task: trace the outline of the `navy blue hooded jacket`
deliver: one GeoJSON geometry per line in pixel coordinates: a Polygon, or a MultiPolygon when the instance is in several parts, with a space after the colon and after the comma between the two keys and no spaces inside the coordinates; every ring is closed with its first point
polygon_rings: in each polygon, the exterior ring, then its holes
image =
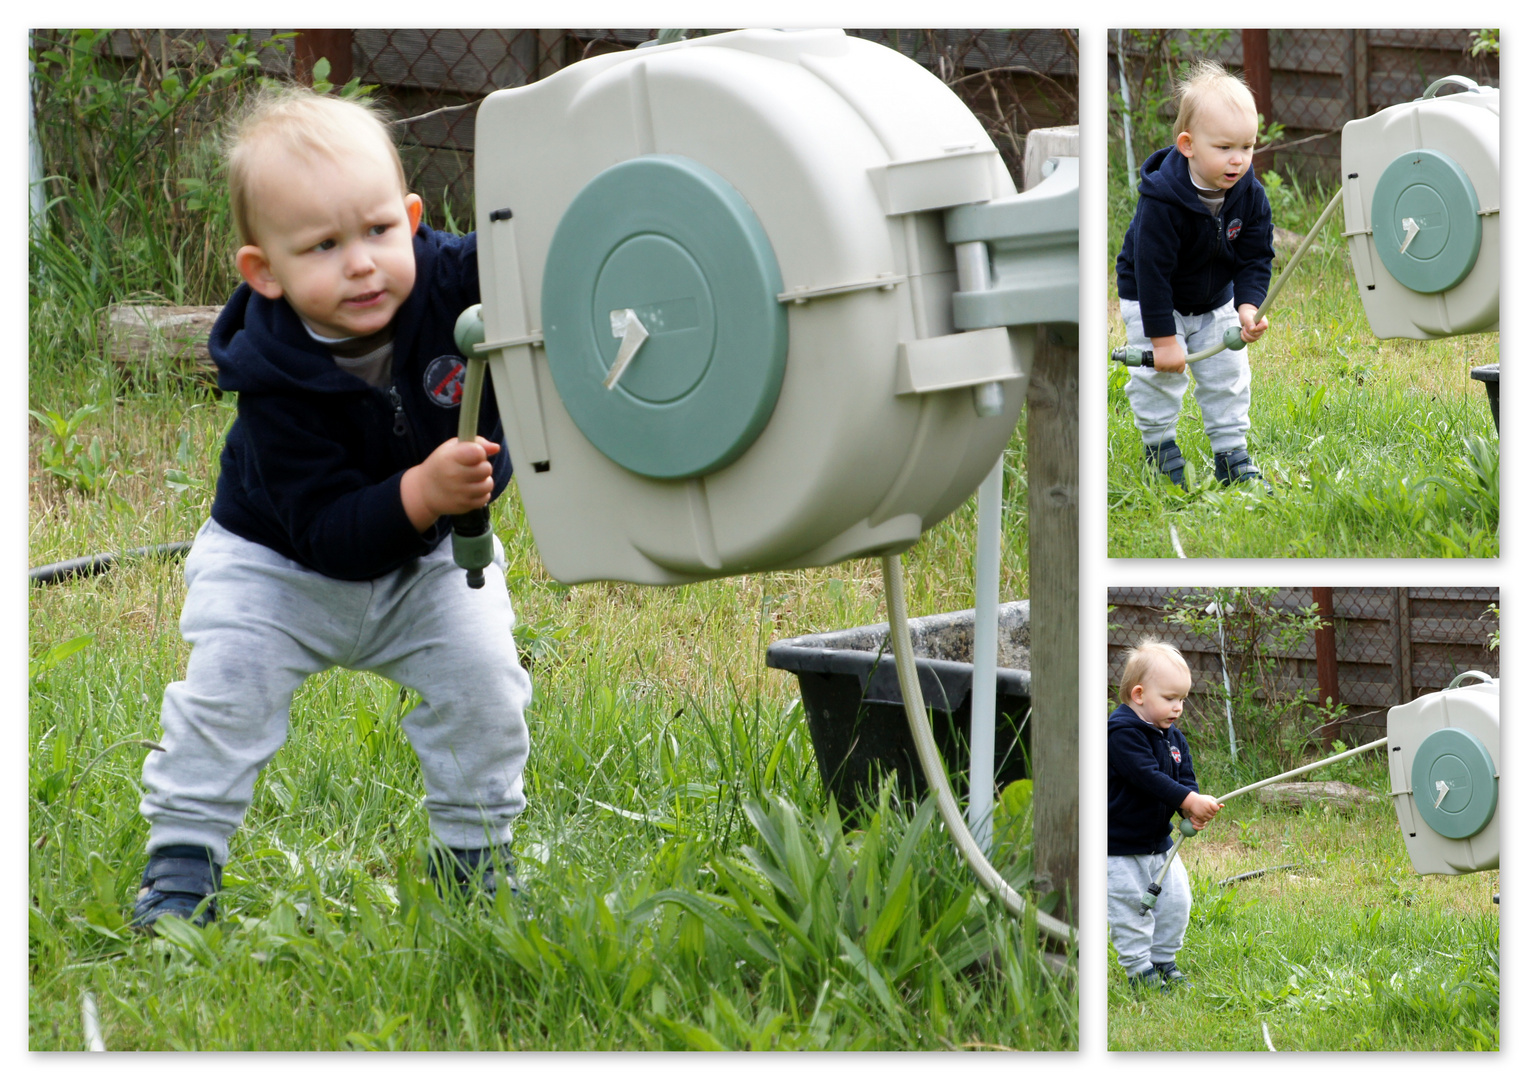
{"type": "Polygon", "coordinates": [[[1273,256],[1271,208],[1264,190],[1250,169],[1226,193],[1219,218],[1211,214],[1197,195],[1186,160],[1173,145],[1154,152],[1141,167],[1140,198],[1116,262],[1119,298],[1140,302],[1144,333],[1150,338],[1175,335],[1174,311],[1187,315],[1205,314],[1234,298],[1236,304],[1261,305],[1268,291],[1273,256]]]}
{"type": "Polygon", "coordinates": [[[1109,716],[1107,740],[1108,766],[1108,855],[1161,854],[1169,849],[1173,816],[1189,793],[1199,791],[1186,739],[1176,725],[1165,730],[1140,718],[1128,704],[1122,704],[1109,716]]]}
{"type": "MultiPolygon", "coordinates": [[[[400,494],[401,475],[457,433],[463,368],[452,333],[459,313],[480,300],[475,236],[444,235],[421,225],[414,238],[416,284],[394,318],[392,386],[382,390],[339,368],[324,345],[314,340],[285,299],[269,300],[241,284],[217,318],[208,342],[221,390],[238,393],[237,417],[225,439],[212,515],[225,528],[331,578],[362,581],[385,574],[432,550],[451,531],[448,517],[421,535],[408,520],[400,494]]],[[[479,433],[502,445],[503,437],[494,394],[485,389],[479,433]]],[[[495,499],[512,475],[507,448],[493,458],[495,499]]]]}

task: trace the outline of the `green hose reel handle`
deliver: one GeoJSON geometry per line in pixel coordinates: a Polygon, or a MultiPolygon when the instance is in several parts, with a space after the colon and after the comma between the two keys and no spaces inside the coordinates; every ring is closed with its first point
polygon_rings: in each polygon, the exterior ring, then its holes
{"type": "Polygon", "coordinates": [[[1226,349],[1235,350],[1241,350],[1246,347],[1246,343],[1241,336],[1241,326],[1239,325],[1229,328],[1223,336],[1223,344],[1226,349]]]}
{"type": "MultiPolygon", "coordinates": [[[[454,335],[458,349],[466,359],[468,371],[464,381],[459,436],[462,441],[474,440],[479,417],[483,367],[487,360],[478,354],[477,347],[486,339],[480,304],[475,304],[462,312],[455,324],[454,335]]],[[[483,570],[492,563],[494,551],[490,512],[486,506],[453,517],[452,546],[454,562],[467,571],[468,585],[473,589],[482,588],[484,581],[483,570]]]]}
{"type": "Polygon", "coordinates": [[[1178,827],[1179,831],[1185,839],[1191,838],[1197,834],[1198,830],[1188,818],[1181,818],[1178,823],[1178,827]]]}
{"type": "Polygon", "coordinates": [[[458,350],[469,362],[477,357],[476,347],[484,342],[486,336],[482,316],[482,305],[478,303],[471,306],[463,311],[456,321],[454,328],[454,337],[458,350]]]}

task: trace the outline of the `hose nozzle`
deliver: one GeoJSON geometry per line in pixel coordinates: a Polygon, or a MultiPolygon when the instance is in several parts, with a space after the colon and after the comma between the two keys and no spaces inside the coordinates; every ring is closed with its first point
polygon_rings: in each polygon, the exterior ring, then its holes
{"type": "Polygon", "coordinates": [[[1139,347],[1127,346],[1113,350],[1110,355],[1111,361],[1123,363],[1128,367],[1137,366],[1150,369],[1154,368],[1154,351],[1150,349],[1143,349],[1139,347]]]}
{"type": "Polygon", "coordinates": [[[1146,893],[1142,896],[1141,903],[1141,913],[1145,914],[1152,910],[1156,906],[1157,900],[1162,890],[1162,885],[1158,882],[1153,882],[1148,885],[1146,893]]]}

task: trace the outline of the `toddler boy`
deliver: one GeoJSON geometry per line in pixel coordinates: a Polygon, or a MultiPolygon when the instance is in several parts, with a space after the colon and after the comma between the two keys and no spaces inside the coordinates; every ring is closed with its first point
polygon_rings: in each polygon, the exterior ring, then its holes
{"type": "Polygon", "coordinates": [[[512,823],[525,806],[521,778],[530,745],[524,715],[532,689],[517,657],[499,542],[483,588],[470,590],[446,543],[451,515],[484,506],[503,491],[511,472],[492,395],[486,395],[476,443],[456,440],[464,366],[452,336],[458,314],[479,299],[475,236],[444,236],[421,224],[422,200],[407,190],[398,153],[376,112],[365,104],[294,88],[264,94],[235,125],[227,154],[231,205],[241,244],[234,259],[243,279],[213,327],[210,344],[222,390],[238,394],[238,414],[225,439],[213,508],[188,554],[181,631],[191,648],[185,679],[165,688],[161,716],[165,751],[146,758],[141,812],[149,822],[148,859],[132,923],[144,930],[166,915],[212,920],[229,842],[251,803],[255,778],[285,741],[292,693],[307,676],[335,666],[375,672],[416,691],[420,701],[401,721],[420,762],[432,840],[430,875],[459,890],[495,893],[498,873],[508,874],[512,823]]]}
{"type": "Polygon", "coordinates": [[[1191,985],[1175,962],[1189,918],[1192,897],[1182,858],[1173,859],[1154,909],[1142,911],[1142,897],[1160,869],[1171,845],[1172,817],[1175,809],[1201,829],[1220,811],[1221,803],[1199,793],[1186,738],[1174,725],[1191,687],[1191,673],[1179,650],[1148,635],[1127,654],[1120,686],[1120,703],[1108,720],[1108,840],[1107,909],[1111,940],[1132,985],[1165,988],[1191,985]]]}
{"type": "MultiPolygon", "coordinates": [[[[1148,462],[1183,488],[1185,460],[1176,443],[1177,422],[1187,384],[1186,356],[1222,341],[1227,330],[1239,326],[1243,342],[1256,342],[1267,328],[1267,320],[1252,321],[1268,290],[1273,256],[1271,207],[1250,166],[1259,121],[1252,97],[1244,83],[1213,62],[1201,61],[1181,87],[1174,143],[1153,153],[1141,168],[1140,198],[1117,260],[1118,294],[1129,345],[1154,349],[1156,370],[1132,367],[1126,389],[1148,462]]],[[[1247,450],[1251,393],[1247,349],[1225,350],[1194,364],[1195,394],[1214,456],[1215,477],[1224,484],[1262,478],[1247,450]]]]}

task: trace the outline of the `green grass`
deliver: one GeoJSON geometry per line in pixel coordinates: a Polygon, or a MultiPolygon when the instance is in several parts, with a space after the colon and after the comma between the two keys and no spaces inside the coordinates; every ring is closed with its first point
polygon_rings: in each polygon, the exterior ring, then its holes
{"type": "MultiPolygon", "coordinates": [[[[496,506],[522,651],[535,680],[527,810],[517,829],[526,900],[483,910],[442,905],[422,881],[425,828],[417,763],[397,723],[413,700],[377,677],[338,671],[308,681],[294,703],[290,740],[261,777],[247,822],[233,840],[220,923],[148,941],[124,931],[147,834],[137,809],[143,747],[119,742],[156,737],[162,687],[182,674],[187,650],[176,628],[184,588],[178,563],[132,562],[102,577],[31,590],[29,605],[29,1038],[31,1049],[81,1049],[81,994],[93,993],[110,1049],[496,1048],[557,1049],[1075,1047],[1078,1033],[1075,980],[1046,966],[1031,926],[1018,925],[981,892],[928,810],[890,804],[846,831],[824,799],[793,677],[762,665],[770,639],[884,620],[878,567],[870,561],[657,590],[607,583],[564,588],[544,575],[513,491],[496,506]]],[[[84,485],[43,467],[59,441],[41,421],[33,423],[29,563],[188,538],[206,514],[229,405],[188,383],[126,384],[108,366],[76,360],[71,375],[33,379],[33,407],[72,416],[83,402],[102,406],[78,418],[76,445],[98,444],[104,468],[84,485]]],[[[921,614],[970,606],[975,509],[964,507],[906,556],[911,609],[921,614]]],[[[1002,593],[1026,595],[1021,482],[1011,467],[1002,593]]],[[[1004,871],[1022,887],[1028,881],[1028,818],[1004,820],[1004,871]]]]}
{"type": "MultiPolygon", "coordinates": [[[[1213,477],[1213,457],[1190,389],[1180,420],[1177,439],[1189,464],[1189,491],[1181,491],[1148,468],[1124,389],[1129,372],[1112,363],[1108,383],[1108,551],[1112,557],[1174,557],[1173,529],[1187,557],[1496,557],[1499,553],[1499,493],[1497,440],[1483,386],[1469,378],[1469,368],[1498,360],[1497,333],[1424,342],[1374,339],[1363,314],[1339,225],[1329,223],[1292,275],[1270,314],[1271,329],[1248,351],[1254,379],[1249,448],[1274,490],[1269,496],[1249,485],[1223,489],[1213,477]]],[[[1111,267],[1133,207],[1116,183],[1111,200],[1109,339],[1112,346],[1125,341],[1111,267]]],[[[1330,193],[1284,189],[1275,208],[1275,224],[1298,232],[1310,227],[1330,193]]],[[[1280,273],[1293,248],[1281,245],[1274,271],[1280,273]]]]}
{"type": "MultiPolygon", "coordinates": [[[[1111,947],[1108,978],[1109,1049],[1121,1050],[1265,1050],[1263,1024],[1276,1050],[1494,1050],[1499,1048],[1499,912],[1491,897],[1500,887],[1498,871],[1455,877],[1415,875],[1388,797],[1347,814],[1314,803],[1297,812],[1263,808],[1252,794],[1231,801],[1212,826],[1182,849],[1194,892],[1194,907],[1179,963],[1196,985],[1183,993],[1137,992],[1129,988],[1111,947]],[[1285,864],[1298,865],[1233,884],[1217,884],[1236,875],[1285,864]]],[[[1389,780],[1382,760],[1359,766],[1349,762],[1315,778],[1341,778],[1384,796],[1389,780]]],[[[1201,787],[1221,792],[1236,782],[1211,753],[1201,787]]]]}

